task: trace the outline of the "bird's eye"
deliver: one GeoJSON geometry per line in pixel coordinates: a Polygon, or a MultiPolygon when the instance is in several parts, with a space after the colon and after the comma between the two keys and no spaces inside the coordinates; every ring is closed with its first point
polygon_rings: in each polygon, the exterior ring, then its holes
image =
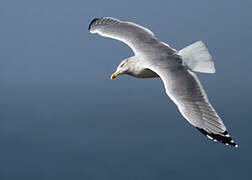
{"type": "Polygon", "coordinates": [[[124,63],[123,63],[119,66],[122,67],[126,64],[124,63]]]}

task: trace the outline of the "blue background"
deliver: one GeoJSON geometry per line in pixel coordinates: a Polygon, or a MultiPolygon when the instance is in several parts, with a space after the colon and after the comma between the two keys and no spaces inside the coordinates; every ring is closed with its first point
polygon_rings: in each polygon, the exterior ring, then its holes
{"type": "Polygon", "coordinates": [[[251,81],[252,1],[248,0],[238,1],[200,0],[138,1],[52,0],[37,1],[33,0],[0,0],[0,144],[0,180],[31,180],[58,179],[62,180],[75,179],[99,180],[160,179],[183,179],[187,178],[202,179],[251,179],[252,148],[251,135],[251,92],[252,88],[251,81]],[[223,120],[234,140],[239,144],[239,148],[235,148],[210,141],[184,120],[173,103],[166,95],[160,79],[135,79],[125,75],[111,81],[109,76],[123,59],[133,55],[129,47],[118,41],[90,34],[87,29],[90,22],[94,17],[110,16],[140,24],[152,30],[158,38],[176,49],[180,49],[198,40],[204,40],[214,59],[217,74],[198,74],[211,102],[223,120]]]}

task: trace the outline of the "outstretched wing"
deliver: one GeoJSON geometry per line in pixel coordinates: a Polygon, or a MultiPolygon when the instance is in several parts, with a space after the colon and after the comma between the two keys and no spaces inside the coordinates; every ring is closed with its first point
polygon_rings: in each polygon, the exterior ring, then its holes
{"type": "MultiPolygon", "coordinates": [[[[153,33],[149,30],[148,29],[134,23],[130,22],[121,21],[117,19],[109,17],[105,17],[103,18],[96,18],[92,20],[89,26],[88,30],[92,33],[97,33],[101,35],[102,36],[112,38],[123,42],[130,46],[132,50],[133,50],[135,54],[139,54],[145,51],[149,51],[149,50],[153,49],[153,47],[162,45],[167,47],[165,48],[169,48],[169,46],[161,42],[155,38],[153,33]]],[[[173,51],[172,48],[171,51],[173,51]]]]}
{"type": "Polygon", "coordinates": [[[186,119],[201,132],[209,138],[215,141],[219,141],[227,145],[231,145],[237,147],[236,143],[231,139],[227,131],[225,126],[220,118],[209,102],[207,96],[204,91],[200,82],[195,74],[191,71],[182,66],[178,67],[174,67],[173,70],[161,69],[156,69],[155,71],[161,78],[165,86],[167,93],[177,106],[182,115],[186,119]]]}

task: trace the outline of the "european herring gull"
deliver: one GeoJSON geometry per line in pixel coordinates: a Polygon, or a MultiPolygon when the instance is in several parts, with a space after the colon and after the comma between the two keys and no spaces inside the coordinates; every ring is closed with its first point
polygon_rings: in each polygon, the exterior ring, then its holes
{"type": "Polygon", "coordinates": [[[203,42],[202,41],[198,41],[178,51],[172,48],[167,44],[158,40],[150,30],[134,23],[122,21],[111,17],[105,17],[101,18],[96,18],[91,21],[88,30],[92,33],[97,33],[102,36],[116,39],[125,43],[132,49],[135,55],[122,61],[117,68],[116,72],[111,75],[111,80],[122,74],[127,74],[139,78],[149,78],[160,77],[164,84],[166,93],[177,106],[184,118],[208,138],[214,141],[218,141],[227,145],[238,146],[231,138],[228,133],[224,124],[210,103],[204,90],[199,80],[194,72],[215,73],[215,67],[212,58],[203,42]]]}

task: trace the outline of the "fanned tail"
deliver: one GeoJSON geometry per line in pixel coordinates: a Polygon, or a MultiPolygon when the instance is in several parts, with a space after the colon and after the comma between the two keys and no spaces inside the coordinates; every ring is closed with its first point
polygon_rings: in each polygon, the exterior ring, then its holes
{"type": "Polygon", "coordinates": [[[184,63],[187,67],[196,72],[211,73],[215,73],[215,70],[214,63],[212,60],[212,58],[206,47],[202,41],[198,41],[186,47],[178,52],[178,56],[179,54],[181,56],[184,63]]]}

